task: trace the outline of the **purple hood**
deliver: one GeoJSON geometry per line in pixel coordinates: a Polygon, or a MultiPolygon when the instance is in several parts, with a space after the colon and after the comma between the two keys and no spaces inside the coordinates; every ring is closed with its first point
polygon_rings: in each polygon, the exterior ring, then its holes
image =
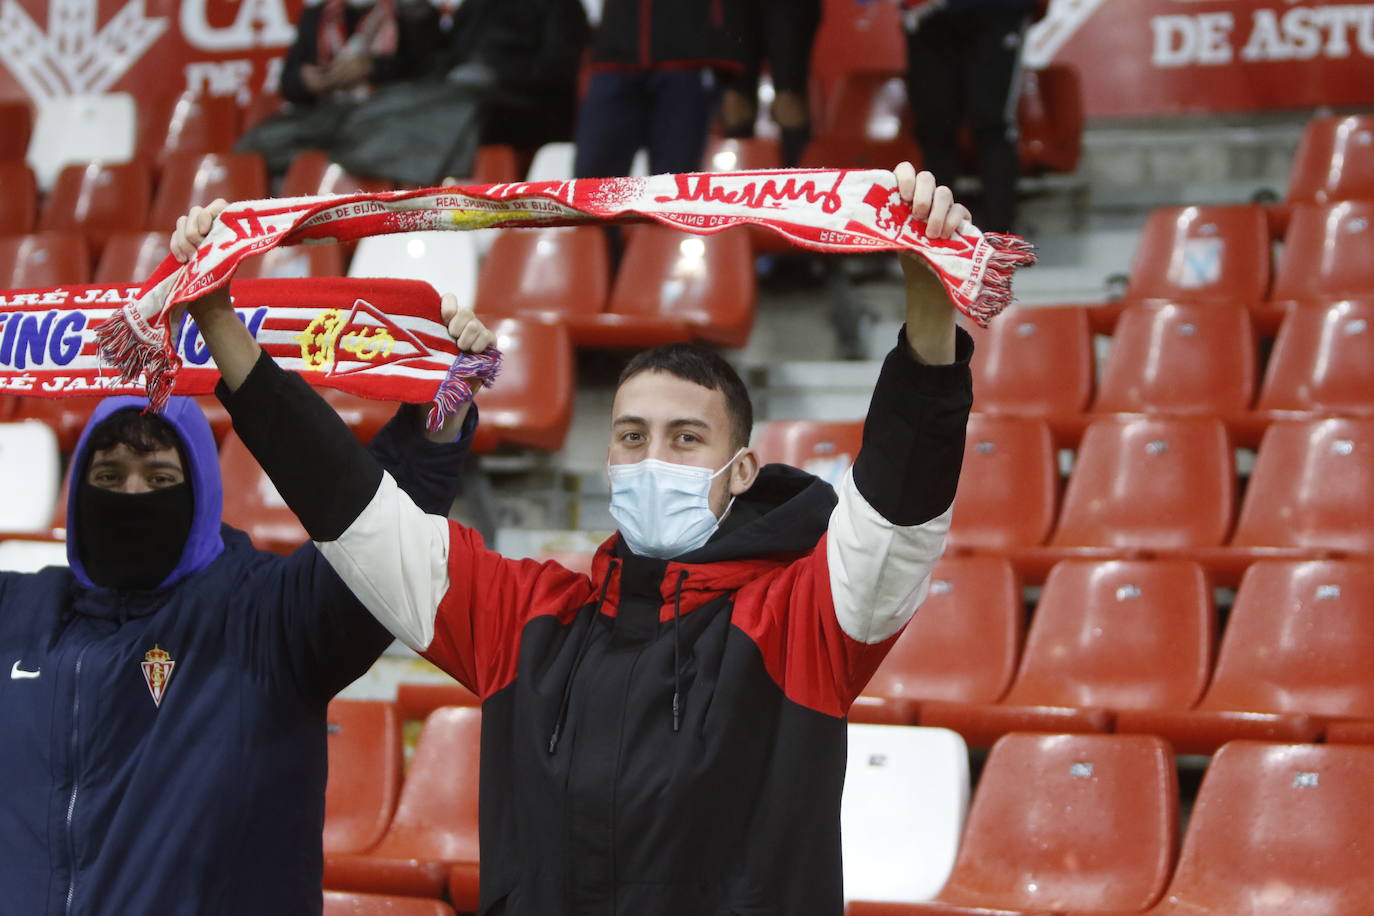
{"type": "MultiPolygon", "coordinates": [[[[177,565],[159,587],[165,588],[203,569],[218,557],[223,548],[220,530],[222,510],[222,487],[217,448],[209,425],[202,411],[192,398],[172,396],[162,416],[178,434],[189,467],[184,470],[192,487],[194,506],[190,534],[177,565]]],[[[118,396],[102,400],[82,433],[72,460],[69,487],[82,479],[89,463],[88,442],[91,431],[115,411],[130,407],[142,410],[149,406],[146,397],[118,396]]],[[[80,560],[75,539],[81,529],[77,522],[77,501],[69,492],[67,527],[68,535],[67,550],[70,569],[84,586],[94,587],[80,560]]]]}

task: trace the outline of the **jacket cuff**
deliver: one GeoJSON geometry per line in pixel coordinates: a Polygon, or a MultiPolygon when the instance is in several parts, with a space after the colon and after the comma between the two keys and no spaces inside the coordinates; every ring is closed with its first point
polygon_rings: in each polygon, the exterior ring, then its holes
{"type": "Polygon", "coordinates": [[[901,329],[897,347],[885,358],[864,425],[862,447],[853,467],[853,480],[864,499],[890,523],[906,527],[923,524],[945,513],[953,503],[962,463],[968,416],[972,403],[972,377],[969,364],[973,351],[973,340],[963,328],[956,328],[955,362],[945,365],[926,365],[915,358],[907,345],[905,327],[901,329]]]}

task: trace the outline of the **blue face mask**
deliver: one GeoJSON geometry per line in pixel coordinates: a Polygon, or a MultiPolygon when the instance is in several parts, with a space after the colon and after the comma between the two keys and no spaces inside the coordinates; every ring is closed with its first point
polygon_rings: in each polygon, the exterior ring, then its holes
{"type": "Polygon", "coordinates": [[[740,448],[720,470],[668,463],[657,459],[644,459],[634,464],[608,465],[611,494],[610,512],[617,522],[622,536],[632,551],[640,556],[668,559],[691,552],[707,542],[733,504],[733,497],[719,520],[711,510],[709,500],[712,481],[727,470],[744,450],[740,448]]]}

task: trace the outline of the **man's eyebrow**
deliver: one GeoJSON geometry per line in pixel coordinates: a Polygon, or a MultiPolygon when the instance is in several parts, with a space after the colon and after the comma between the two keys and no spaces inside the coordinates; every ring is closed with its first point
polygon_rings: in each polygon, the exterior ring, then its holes
{"type": "MultiPolygon", "coordinates": [[[[704,419],[693,417],[682,417],[669,420],[667,425],[671,427],[688,426],[710,430],[711,424],[704,419]]],[[[649,425],[648,421],[640,417],[632,415],[625,415],[614,419],[613,425],[617,426],[626,424],[643,425],[649,425]]]]}
{"type": "Polygon", "coordinates": [[[182,467],[179,463],[167,460],[156,460],[145,462],[145,467],[149,467],[157,469],[167,469],[179,471],[183,471],[182,467]]]}

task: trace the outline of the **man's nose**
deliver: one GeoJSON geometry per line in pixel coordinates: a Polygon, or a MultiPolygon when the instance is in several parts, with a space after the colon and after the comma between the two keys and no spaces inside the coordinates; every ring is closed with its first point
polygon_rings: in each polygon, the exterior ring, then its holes
{"type": "Polygon", "coordinates": [[[131,475],[126,477],[121,486],[117,488],[118,492],[129,494],[136,494],[148,492],[152,489],[142,477],[137,475],[131,475]]]}

